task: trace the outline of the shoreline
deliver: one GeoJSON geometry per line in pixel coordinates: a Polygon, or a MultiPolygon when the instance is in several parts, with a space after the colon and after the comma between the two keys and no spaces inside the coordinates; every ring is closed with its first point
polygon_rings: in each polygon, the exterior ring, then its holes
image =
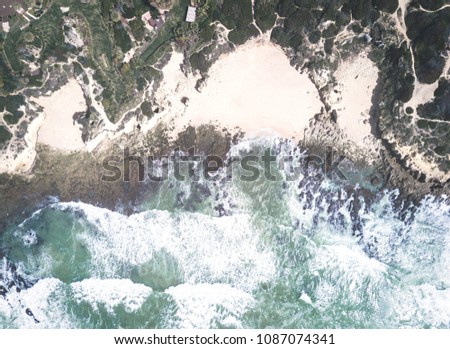
{"type": "MultiPolygon", "coordinates": [[[[70,153],[53,150],[47,146],[39,145],[37,150],[38,156],[33,174],[29,177],[14,175],[0,175],[0,193],[7,203],[0,213],[0,229],[15,223],[29,213],[49,202],[53,196],[62,202],[82,202],[121,212],[128,215],[135,213],[139,206],[158,188],[158,184],[139,180],[140,173],[136,161],[132,161],[129,169],[130,181],[126,182],[122,178],[114,182],[106,182],[102,180],[105,170],[102,160],[107,156],[123,157],[123,149],[119,146],[112,147],[99,153],[77,152],[70,153]]],[[[416,203],[426,196],[430,194],[430,187],[425,183],[418,183],[394,162],[387,163],[381,161],[376,164],[354,162],[349,171],[361,171],[361,176],[352,177],[344,187],[350,192],[359,192],[369,201],[385,190],[399,190],[399,202],[403,200],[416,203]],[[359,181],[365,181],[369,186],[374,174],[380,181],[381,188],[371,191],[359,181]]],[[[198,135],[192,139],[182,134],[173,142],[166,144],[165,148],[160,148],[155,159],[162,158],[178,147],[186,150],[193,146],[201,155],[222,154],[226,163],[229,158],[229,149],[234,145],[240,145],[247,149],[248,138],[239,136],[236,140],[223,130],[208,126],[205,130],[191,129],[198,135]]],[[[323,143],[312,143],[304,144],[298,143],[300,149],[309,150],[310,155],[316,154],[320,156],[328,150],[323,143]]],[[[129,158],[135,160],[137,155],[145,158],[146,153],[141,153],[139,147],[131,147],[129,158]]],[[[436,197],[450,192],[449,186],[433,192],[436,197]]],[[[278,138],[280,143],[273,143],[280,144],[289,140],[278,138]]]]}
{"type": "MultiPolygon", "coordinates": [[[[94,152],[122,139],[139,130],[145,135],[162,124],[172,129],[168,137],[174,138],[189,126],[212,125],[225,128],[230,132],[243,132],[249,138],[272,136],[301,141],[305,139],[307,130],[313,128],[318,115],[327,118],[326,107],[323,103],[316,87],[308,75],[295,69],[290,63],[287,55],[279,46],[271,42],[267,34],[250,40],[232,51],[221,55],[211,67],[200,91],[197,88],[199,76],[190,72],[186,73],[182,72],[183,55],[174,50],[169,61],[162,69],[163,78],[153,96],[160,111],[150,119],[139,121],[136,117],[126,118],[126,112],[114,127],[108,124],[92,133],[88,142],[84,143],[81,138],[81,126],[71,117],[86,110],[86,103],[80,86],[75,78],[69,78],[65,84],[51,94],[30,98],[30,103],[44,108],[33,123],[35,127],[26,132],[30,140],[22,153],[28,154],[26,163],[22,167],[10,165],[2,171],[20,175],[28,173],[32,169],[36,154],[35,147],[40,143],[64,152],[79,151],[94,152]]],[[[337,127],[342,131],[339,137],[341,141],[349,140],[359,148],[376,153],[376,146],[373,141],[363,142],[362,140],[370,137],[370,127],[364,129],[360,139],[353,137],[355,133],[353,118],[344,115],[338,119],[337,127]]],[[[352,108],[352,102],[348,98],[337,101],[341,109],[352,108]]],[[[341,82],[343,92],[352,85],[348,77],[341,82]]],[[[364,82],[370,85],[376,82],[374,75],[369,74],[364,82]]],[[[353,65],[343,62],[344,67],[355,70],[353,65]]],[[[366,102],[360,107],[368,109],[366,102]]]]}
{"type": "MultiPolygon", "coordinates": [[[[118,202],[139,202],[139,190],[145,189],[142,183],[134,182],[129,189],[125,183],[116,183],[112,189],[99,182],[98,171],[101,164],[101,156],[129,146],[137,155],[157,144],[160,155],[179,146],[186,149],[195,144],[206,154],[226,155],[234,139],[254,139],[260,137],[278,137],[282,140],[293,140],[306,148],[311,147],[324,150],[330,144],[338,150],[357,160],[379,169],[387,180],[386,188],[390,186],[392,172],[401,177],[394,163],[385,168],[384,151],[380,151],[380,140],[374,137],[369,110],[373,104],[371,100],[377,88],[378,70],[373,63],[370,69],[362,69],[368,62],[367,56],[361,55],[354,61],[343,61],[336,75],[343,75],[334,97],[338,114],[337,120],[333,122],[330,114],[326,111],[315,86],[308,76],[292,67],[284,51],[264,37],[258,37],[221,56],[212,66],[200,92],[196,90],[197,76],[181,71],[182,55],[174,52],[162,70],[164,78],[155,94],[155,99],[160,101],[163,110],[144,122],[138,122],[134,116],[123,124],[120,130],[111,132],[110,126],[100,131],[87,143],[81,143],[81,130],[72,117],[74,113],[81,112],[86,107],[81,88],[76,80],[71,79],[51,95],[37,98],[32,102],[42,105],[47,118],[41,114],[32,122],[37,126],[35,144],[36,157],[29,163],[33,170],[26,173],[18,172],[0,175],[5,178],[0,191],[11,200],[24,204],[23,197],[30,196],[34,197],[27,205],[37,204],[52,194],[68,201],[80,200],[114,209],[118,202]],[[59,138],[66,130],[73,141],[66,144],[59,138]],[[85,178],[79,172],[88,171],[94,166],[96,170],[85,178]],[[355,93],[361,94],[356,106],[352,102],[352,98],[355,93]],[[19,187],[7,188],[10,180],[17,181],[19,187]],[[147,137],[154,137],[155,144],[147,143],[147,137]],[[246,91],[252,91],[252,99],[245,95],[246,91]],[[242,79],[235,89],[237,75],[242,79]],[[91,195],[102,190],[98,198],[91,195]],[[76,164],[81,159],[84,164],[76,164]]],[[[418,183],[416,196],[420,197],[431,191],[432,183],[418,183]]],[[[406,179],[395,182],[400,189],[412,180],[405,175],[406,179]]],[[[436,192],[449,193],[449,186],[444,186],[436,192]]],[[[16,210],[7,211],[3,219],[16,210]]]]}

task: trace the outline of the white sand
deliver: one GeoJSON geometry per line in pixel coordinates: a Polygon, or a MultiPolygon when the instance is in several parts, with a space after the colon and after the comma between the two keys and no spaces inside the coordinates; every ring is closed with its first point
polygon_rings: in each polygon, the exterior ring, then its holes
{"type": "Polygon", "coordinates": [[[84,143],[82,140],[80,127],[73,121],[73,115],[77,112],[82,112],[86,110],[86,105],[81,87],[76,80],[72,79],[58,91],[47,97],[41,97],[33,101],[43,107],[45,116],[38,133],[37,142],[48,145],[56,149],[66,151],[75,151],[84,149],[84,143]]]}
{"type": "Polygon", "coordinates": [[[174,55],[169,63],[163,70],[166,82],[163,86],[163,96],[173,96],[169,115],[178,114],[174,120],[176,133],[188,125],[198,126],[211,123],[226,127],[231,130],[238,126],[250,137],[264,135],[276,135],[288,138],[302,139],[304,130],[313,116],[321,111],[322,105],[316,88],[305,74],[301,74],[291,66],[288,59],[282,50],[267,40],[259,38],[248,42],[237,48],[234,52],[224,55],[211,67],[207,81],[200,93],[193,89],[196,80],[187,76],[187,84],[180,84],[179,55],[174,55]],[[189,98],[188,107],[183,109],[179,107],[179,101],[183,96],[189,98]]]}
{"type": "Polygon", "coordinates": [[[28,126],[27,132],[24,137],[24,148],[22,151],[18,152],[16,147],[10,143],[7,149],[0,153],[0,173],[26,173],[30,171],[35,161],[36,155],[35,147],[38,130],[43,119],[43,116],[39,116],[32,121],[28,126]]]}
{"type": "Polygon", "coordinates": [[[136,48],[134,47],[133,47],[128,51],[126,52],[124,56],[123,63],[129,63],[134,56],[136,52],[136,48]]]}
{"type": "Polygon", "coordinates": [[[354,142],[360,147],[366,147],[371,146],[374,142],[374,138],[371,133],[371,127],[369,121],[372,95],[377,83],[378,73],[378,69],[366,55],[362,54],[342,63],[338,68],[335,74],[338,83],[336,100],[333,102],[331,107],[337,111],[338,117],[338,124],[341,129],[347,135],[348,139],[354,142]]]}
{"type": "MultiPolygon", "coordinates": [[[[165,107],[163,120],[174,124],[174,136],[188,125],[197,126],[204,124],[213,124],[232,130],[239,128],[250,138],[262,136],[277,136],[299,140],[304,137],[304,130],[308,128],[311,120],[323,107],[316,88],[307,76],[294,69],[283,51],[264,37],[249,41],[232,52],[221,57],[209,70],[205,86],[199,92],[194,89],[196,78],[189,74],[185,77],[179,68],[183,58],[179,53],[173,54],[172,58],[163,70],[164,80],[156,95],[156,101],[165,107]],[[188,97],[187,107],[180,102],[182,97],[188,97]]],[[[372,94],[377,82],[378,69],[364,53],[350,60],[342,63],[335,75],[339,82],[338,91],[331,99],[332,107],[338,111],[338,125],[346,137],[342,141],[351,141],[359,148],[377,152],[378,144],[372,135],[369,120],[372,94]]]]}

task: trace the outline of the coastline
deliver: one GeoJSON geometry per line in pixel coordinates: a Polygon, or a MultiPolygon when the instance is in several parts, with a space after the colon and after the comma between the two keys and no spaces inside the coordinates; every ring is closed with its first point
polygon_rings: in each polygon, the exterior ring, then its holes
{"type": "MultiPolygon", "coordinates": [[[[170,129],[169,138],[176,139],[177,135],[189,126],[212,125],[219,129],[223,128],[232,133],[243,132],[248,137],[268,136],[303,141],[308,128],[314,127],[318,115],[328,117],[316,88],[307,74],[292,67],[285,52],[265,35],[249,40],[232,51],[221,55],[211,67],[201,89],[197,88],[199,76],[191,72],[182,72],[183,54],[173,51],[169,61],[162,69],[163,78],[152,98],[161,110],[148,120],[139,121],[133,117],[127,121],[125,116],[113,127],[107,124],[90,135],[90,141],[82,143],[80,125],[71,117],[78,112],[83,112],[86,108],[81,88],[76,80],[71,78],[49,96],[31,97],[30,101],[37,109],[42,108],[37,118],[30,125],[27,135],[29,139],[28,146],[20,153],[11,155],[26,155],[27,161],[21,166],[9,166],[1,171],[18,175],[29,172],[34,162],[36,144],[40,143],[63,152],[80,151],[95,152],[96,148],[105,149],[112,142],[121,142],[127,135],[135,133],[145,135],[161,125],[170,129]]],[[[351,81],[354,76],[346,76],[341,83],[341,90],[334,96],[338,108],[349,111],[338,119],[337,127],[342,131],[341,140],[355,142],[356,148],[375,149],[374,140],[362,142],[371,135],[367,126],[357,135],[357,126],[366,122],[368,90],[361,89],[351,81]],[[364,105],[354,105],[348,95],[357,90],[364,105]],[[356,121],[351,115],[359,109],[363,119],[356,121]],[[343,99],[341,93],[348,93],[343,99]]],[[[376,82],[376,71],[372,70],[360,81],[370,89],[376,82]]],[[[356,65],[343,62],[344,71],[351,69],[352,74],[364,74],[362,64],[356,65]]]]}
{"type": "MultiPolygon", "coordinates": [[[[380,141],[373,136],[369,119],[370,99],[377,85],[378,71],[372,62],[367,70],[370,60],[364,55],[342,62],[335,75],[341,78],[335,92],[330,98],[338,114],[337,120],[332,121],[332,113],[326,112],[316,88],[308,76],[292,66],[285,52],[265,36],[250,40],[228,53],[224,54],[212,65],[199,91],[196,87],[199,76],[181,69],[182,57],[180,53],[173,52],[169,61],[162,69],[163,79],[154,96],[162,110],[148,120],[140,121],[133,117],[111,129],[111,124],[95,132],[88,143],[82,143],[80,127],[72,118],[73,114],[82,111],[85,106],[81,88],[72,78],[50,96],[32,99],[44,108],[28,130],[34,145],[23,152],[28,155],[26,165],[28,178],[22,178],[24,172],[17,169],[4,177],[1,189],[13,204],[2,215],[2,221],[22,205],[29,207],[42,202],[49,196],[56,196],[65,201],[79,200],[113,209],[123,206],[126,212],[132,213],[135,205],[150,189],[138,181],[111,184],[101,182],[102,160],[105,156],[119,153],[128,147],[132,153],[147,155],[156,146],[159,155],[167,154],[180,145],[185,150],[194,145],[204,153],[226,156],[232,144],[241,139],[276,138],[294,141],[303,147],[322,154],[329,145],[353,160],[362,168],[372,167],[385,176],[387,188],[395,165],[386,167],[385,153],[380,151],[380,141]],[[236,75],[241,79],[237,88],[233,88],[236,75]],[[30,196],[34,198],[24,205],[24,198],[30,196]],[[359,96],[356,103],[351,99],[354,94],[359,96]],[[11,181],[19,183],[11,188],[11,181]],[[72,142],[65,143],[67,136],[72,142]],[[90,173],[83,177],[82,172],[90,173]]],[[[414,177],[396,181],[395,185],[410,187],[414,185],[414,177]]],[[[420,197],[430,191],[425,183],[417,193],[420,197]]],[[[442,187],[438,192],[448,192],[448,188],[442,187]]]]}

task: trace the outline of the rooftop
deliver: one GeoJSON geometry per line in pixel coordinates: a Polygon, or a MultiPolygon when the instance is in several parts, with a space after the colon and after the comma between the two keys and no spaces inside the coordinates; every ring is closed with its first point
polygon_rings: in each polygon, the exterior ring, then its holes
{"type": "Polygon", "coordinates": [[[153,18],[152,17],[152,16],[150,12],[151,11],[148,11],[142,15],[141,19],[144,20],[148,21],[153,18]]]}
{"type": "Polygon", "coordinates": [[[186,17],[186,21],[189,22],[195,22],[196,16],[196,7],[190,6],[189,5],[186,17]]]}

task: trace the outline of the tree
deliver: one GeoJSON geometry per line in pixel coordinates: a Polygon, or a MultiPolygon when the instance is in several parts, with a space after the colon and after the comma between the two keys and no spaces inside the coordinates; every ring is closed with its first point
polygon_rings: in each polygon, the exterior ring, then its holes
{"type": "Polygon", "coordinates": [[[128,63],[124,63],[120,68],[120,71],[122,75],[126,75],[130,70],[131,67],[130,66],[128,63]]]}
{"type": "Polygon", "coordinates": [[[36,1],[34,0],[24,0],[24,2],[27,8],[29,8],[35,6],[36,1]]]}
{"type": "Polygon", "coordinates": [[[117,11],[113,10],[111,13],[111,17],[112,21],[116,22],[120,21],[120,15],[117,11]]]}
{"type": "Polygon", "coordinates": [[[151,5],[159,9],[168,10],[170,10],[173,6],[175,2],[175,0],[149,0],[150,5],[151,5]]]}
{"type": "Polygon", "coordinates": [[[30,43],[34,41],[35,39],[35,37],[33,33],[29,32],[25,32],[23,35],[23,38],[25,42],[30,43]]]}
{"type": "Polygon", "coordinates": [[[205,1],[205,3],[200,5],[200,7],[198,7],[197,12],[199,18],[202,17],[207,17],[210,9],[211,5],[209,1],[205,1]]]}
{"type": "Polygon", "coordinates": [[[23,9],[21,4],[16,2],[14,3],[12,4],[14,5],[12,5],[15,10],[18,11],[22,9],[23,9]]]}
{"type": "Polygon", "coordinates": [[[199,34],[199,28],[198,23],[194,22],[195,23],[182,22],[174,29],[174,33],[176,37],[176,38],[182,40],[197,39],[199,34]]]}

